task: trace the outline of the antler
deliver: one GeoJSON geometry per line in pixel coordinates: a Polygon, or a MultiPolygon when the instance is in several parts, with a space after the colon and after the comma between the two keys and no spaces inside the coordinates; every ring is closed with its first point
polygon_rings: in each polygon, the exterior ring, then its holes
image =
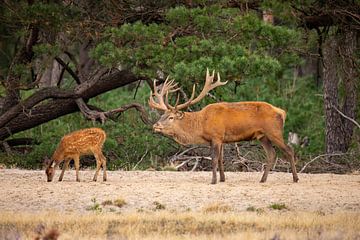
{"type": "Polygon", "coordinates": [[[164,95],[167,95],[169,91],[170,92],[174,92],[178,90],[180,88],[176,88],[177,84],[172,80],[169,81],[169,76],[168,76],[165,81],[161,89],[158,92],[156,85],[156,80],[154,80],[154,91],[153,93],[151,92],[149,100],[149,105],[152,109],[153,108],[164,111],[169,110],[169,106],[164,100],[164,95]],[[153,97],[154,95],[157,99],[157,103],[154,99],[153,97]]]}
{"type": "Polygon", "coordinates": [[[175,108],[179,110],[185,108],[198,102],[203,98],[205,97],[208,92],[215,88],[219,86],[225,85],[228,82],[221,82],[220,75],[221,74],[217,73],[217,80],[214,84],[213,82],[215,75],[215,71],[213,71],[212,75],[209,75],[209,71],[207,67],[205,84],[200,94],[194,99],[195,87],[195,85],[194,84],[193,91],[193,92],[190,99],[186,102],[175,107],[175,108]]]}
{"type": "Polygon", "coordinates": [[[156,109],[164,111],[172,109],[173,110],[178,110],[186,108],[189,106],[198,102],[205,97],[208,92],[215,88],[224,85],[228,82],[221,82],[220,75],[221,74],[217,73],[217,81],[213,82],[215,75],[215,71],[213,71],[212,75],[209,75],[209,71],[207,67],[205,84],[200,94],[194,99],[195,95],[195,84],[193,87],[192,95],[188,101],[182,104],[178,105],[179,96],[178,98],[175,107],[171,106],[168,102],[168,92],[174,92],[178,91],[177,84],[172,80],[169,81],[168,76],[166,79],[162,88],[158,92],[156,88],[156,81],[154,81],[154,93],[151,94],[149,100],[149,106],[156,109]],[[154,95],[157,99],[157,103],[153,98],[154,95]],[[164,101],[164,94],[166,98],[166,101],[164,101]]]}

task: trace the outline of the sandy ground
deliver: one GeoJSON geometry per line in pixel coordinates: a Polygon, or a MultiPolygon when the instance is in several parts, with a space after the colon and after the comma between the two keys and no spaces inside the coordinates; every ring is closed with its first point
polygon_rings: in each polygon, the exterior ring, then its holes
{"type": "MultiPolygon", "coordinates": [[[[236,211],[243,211],[250,207],[268,209],[268,206],[274,203],[284,203],[290,210],[301,211],[319,211],[327,213],[339,211],[360,211],[360,175],[308,174],[299,174],[300,181],[294,184],[290,173],[271,173],[266,183],[259,183],[262,173],[226,172],[226,183],[210,184],[211,172],[166,172],[144,171],[108,171],[108,182],[102,182],[102,174],[98,176],[99,182],[91,182],[94,171],[90,170],[80,171],[81,182],[75,182],[75,170],[65,171],[64,182],[46,182],[44,171],[35,171],[12,169],[0,169],[0,211],[13,211],[38,212],[56,209],[61,211],[78,212],[86,212],[88,208],[94,205],[93,198],[98,203],[108,200],[124,199],[127,204],[121,208],[121,212],[143,211],[152,210],[157,206],[154,202],[162,204],[167,210],[186,211],[190,210],[199,211],[212,204],[221,204],[230,206],[236,211]]],[[[59,177],[60,171],[56,171],[55,180],[59,177]]],[[[110,208],[101,206],[105,212],[110,208]]]]}

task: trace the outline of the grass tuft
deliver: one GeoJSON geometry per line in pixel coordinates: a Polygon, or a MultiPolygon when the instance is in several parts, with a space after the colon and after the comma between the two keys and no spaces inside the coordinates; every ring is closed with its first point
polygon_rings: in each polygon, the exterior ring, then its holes
{"type": "Polygon", "coordinates": [[[270,209],[279,210],[288,210],[288,207],[283,203],[274,203],[269,206],[270,209]]]}
{"type": "Polygon", "coordinates": [[[125,200],[121,198],[119,198],[114,201],[114,205],[120,208],[126,205],[127,204],[125,200]]]}
{"type": "Polygon", "coordinates": [[[206,213],[224,213],[229,212],[233,210],[232,207],[228,206],[221,203],[213,203],[203,208],[203,211],[206,213]]]}
{"type": "Polygon", "coordinates": [[[113,203],[112,200],[106,200],[102,202],[101,205],[105,206],[109,206],[114,204],[113,203]]]}
{"type": "Polygon", "coordinates": [[[102,209],[100,205],[97,201],[96,198],[92,198],[91,201],[92,201],[92,205],[86,208],[86,210],[91,211],[98,212],[102,212],[102,209]]]}
{"type": "Polygon", "coordinates": [[[154,206],[154,210],[164,210],[165,209],[165,205],[158,202],[159,201],[154,201],[153,203],[155,207],[154,206]]]}

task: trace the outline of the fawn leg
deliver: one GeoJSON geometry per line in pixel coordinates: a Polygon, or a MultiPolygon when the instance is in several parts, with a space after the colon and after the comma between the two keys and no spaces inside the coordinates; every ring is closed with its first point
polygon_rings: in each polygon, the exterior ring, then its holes
{"type": "Polygon", "coordinates": [[[65,170],[69,167],[70,159],[69,159],[65,160],[65,161],[63,165],[62,171],[59,178],[59,181],[62,181],[64,174],[65,170]]]}

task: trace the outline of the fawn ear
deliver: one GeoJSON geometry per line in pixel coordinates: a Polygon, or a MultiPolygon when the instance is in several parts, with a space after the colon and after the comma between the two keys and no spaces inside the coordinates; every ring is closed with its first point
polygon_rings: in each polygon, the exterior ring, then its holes
{"type": "Polygon", "coordinates": [[[50,159],[46,154],[43,159],[43,166],[46,167],[51,163],[51,160],[50,159]]]}

